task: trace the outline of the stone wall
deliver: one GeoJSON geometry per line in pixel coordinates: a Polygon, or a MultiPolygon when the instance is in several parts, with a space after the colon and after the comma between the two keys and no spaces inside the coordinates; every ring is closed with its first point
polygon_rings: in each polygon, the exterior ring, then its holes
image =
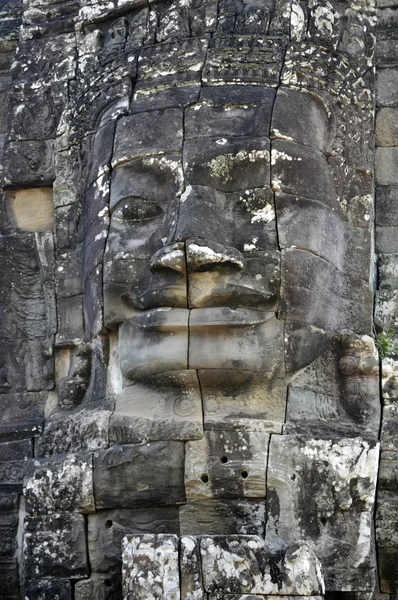
{"type": "Polygon", "coordinates": [[[326,595],[371,597],[379,577],[382,594],[396,594],[398,585],[396,417],[394,336],[398,285],[396,228],[398,131],[395,118],[398,109],[397,26],[394,5],[379,5],[376,143],[376,251],[378,263],[375,320],[378,344],[388,345],[383,365],[381,434],[378,358],[373,339],[372,301],[374,279],[372,179],[373,57],[374,8],[371,3],[272,2],[242,12],[240,2],[142,3],[28,0],[23,7],[10,1],[0,12],[0,134],[7,134],[2,173],[1,233],[0,450],[0,599],[46,600],[251,599],[277,595],[311,596],[326,595]],[[156,169],[157,185],[179,199],[178,218],[181,231],[195,225],[195,231],[151,255],[151,270],[176,291],[171,316],[150,309],[138,317],[130,289],[148,292],[152,275],[139,279],[146,246],[136,256],[131,249],[141,234],[119,225],[157,216],[153,203],[142,203],[126,216],[119,201],[127,184],[135,186],[133,196],[153,188],[147,166],[156,169]],[[181,362],[172,375],[141,378],[131,356],[141,356],[144,369],[160,358],[151,350],[164,330],[170,335],[162,355],[181,362]],[[240,234],[260,222],[259,235],[237,242],[227,228],[234,219],[240,234]],[[234,303],[246,283],[258,294],[243,310],[234,303]],[[228,309],[200,303],[207,290],[229,302],[228,309]],[[216,286],[222,274],[217,263],[227,264],[232,292],[216,286]],[[238,330],[258,331],[255,337],[231,334],[231,319],[240,320],[238,330]],[[248,280],[231,280],[243,263],[252,265],[248,280]],[[223,331],[223,344],[211,341],[212,328],[223,331]],[[378,468],[379,482],[374,543],[374,506],[378,468]],[[232,142],[224,138],[225,122],[234,127],[232,142]],[[179,288],[179,273],[186,269],[191,280],[179,288]],[[220,158],[208,141],[217,149],[228,143],[230,152],[220,158]],[[204,228],[209,221],[213,239],[206,246],[204,228]],[[222,206],[224,221],[215,221],[215,206],[222,206]],[[238,153],[255,139],[252,154],[238,153]],[[222,361],[225,346],[233,348],[227,363],[222,361]],[[303,126],[305,110],[311,113],[310,128],[303,126]],[[173,281],[161,270],[173,264],[173,281]],[[261,39],[253,49],[245,34],[261,39]],[[224,197],[237,201],[230,213],[224,197]],[[182,175],[194,186],[180,186],[182,175]],[[184,305],[178,293],[191,297],[184,305]],[[8,125],[3,107],[8,102],[8,125]]]}
{"type": "MultiPolygon", "coordinates": [[[[397,317],[397,297],[398,283],[396,276],[398,267],[397,256],[398,250],[396,233],[398,224],[397,218],[398,194],[397,159],[398,134],[397,127],[398,103],[397,99],[398,83],[398,57],[397,46],[398,24],[398,12],[397,3],[379,1],[378,18],[378,52],[377,69],[378,77],[376,131],[376,162],[375,169],[376,189],[375,193],[376,209],[376,250],[378,257],[378,281],[375,306],[375,321],[376,329],[379,333],[387,332],[391,337],[391,347],[396,339],[397,317]]],[[[396,594],[398,582],[397,555],[398,508],[397,501],[397,427],[396,352],[392,346],[381,359],[382,367],[382,390],[383,412],[381,427],[381,455],[378,488],[378,498],[376,516],[376,537],[381,591],[396,594]]]]}

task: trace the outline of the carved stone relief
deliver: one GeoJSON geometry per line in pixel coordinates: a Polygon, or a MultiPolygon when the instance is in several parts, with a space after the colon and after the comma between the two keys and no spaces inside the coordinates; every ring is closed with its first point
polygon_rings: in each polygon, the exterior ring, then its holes
{"type": "Polygon", "coordinates": [[[0,351],[0,389],[5,430],[11,434],[18,415],[25,413],[20,429],[35,438],[34,455],[25,470],[24,589],[27,599],[51,597],[111,599],[187,598],[210,599],[323,594],[323,578],[328,592],[371,593],[375,582],[375,559],[371,541],[372,513],[376,492],[380,407],[377,352],[373,340],[373,153],[375,5],[323,0],[260,2],[234,0],[175,2],[60,2],[58,8],[33,0],[24,8],[24,23],[14,65],[4,176],[8,197],[7,231],[2,238],[7,280],[3,290],[3,347],[0,351]],[[249,562],[256,574],[245,581],[249,562]]]}

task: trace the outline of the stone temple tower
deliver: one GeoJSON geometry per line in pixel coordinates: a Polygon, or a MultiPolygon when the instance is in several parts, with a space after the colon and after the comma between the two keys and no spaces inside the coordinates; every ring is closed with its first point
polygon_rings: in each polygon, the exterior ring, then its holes
{"type": "Polygon", "coordinates": [[[393,0],[295,0],[24,0],[4,0],[0,10],[0,124],[1,130],[0,291],[0,600],[271,600],[314,597],[329,600],[395,600],[398,585],[398,5],[393,0]]]}

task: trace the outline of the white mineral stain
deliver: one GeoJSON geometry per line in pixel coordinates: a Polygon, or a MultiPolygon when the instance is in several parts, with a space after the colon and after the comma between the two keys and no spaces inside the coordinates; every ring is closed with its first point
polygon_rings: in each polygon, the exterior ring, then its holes
{"type": "Polygon", "coordinates": [[[256,211],[253,211],[253,215],[251,219],[251,223],[262,222],[268,223],[271,222],[274,218],[275,220],[275,214],[273,206],[270,204],[268,204],[264,207],[256,211]]]}

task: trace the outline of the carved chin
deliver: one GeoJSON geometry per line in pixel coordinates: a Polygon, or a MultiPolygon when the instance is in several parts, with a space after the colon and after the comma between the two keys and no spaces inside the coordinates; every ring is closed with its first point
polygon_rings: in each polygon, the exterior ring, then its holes
{"type": "Polygon", "coordinates": [[[260,373],[268,378],[283,377],[283,324],[273,314],[247,309],[233,309],[222,307],[192,310],[180,309],[159,309],[145,313],[122,324],[119,333],[119,355],[122,374],[127,379],[137,381],[166,372],[186,370],[219,370],[247,371],[260,373]]]}

